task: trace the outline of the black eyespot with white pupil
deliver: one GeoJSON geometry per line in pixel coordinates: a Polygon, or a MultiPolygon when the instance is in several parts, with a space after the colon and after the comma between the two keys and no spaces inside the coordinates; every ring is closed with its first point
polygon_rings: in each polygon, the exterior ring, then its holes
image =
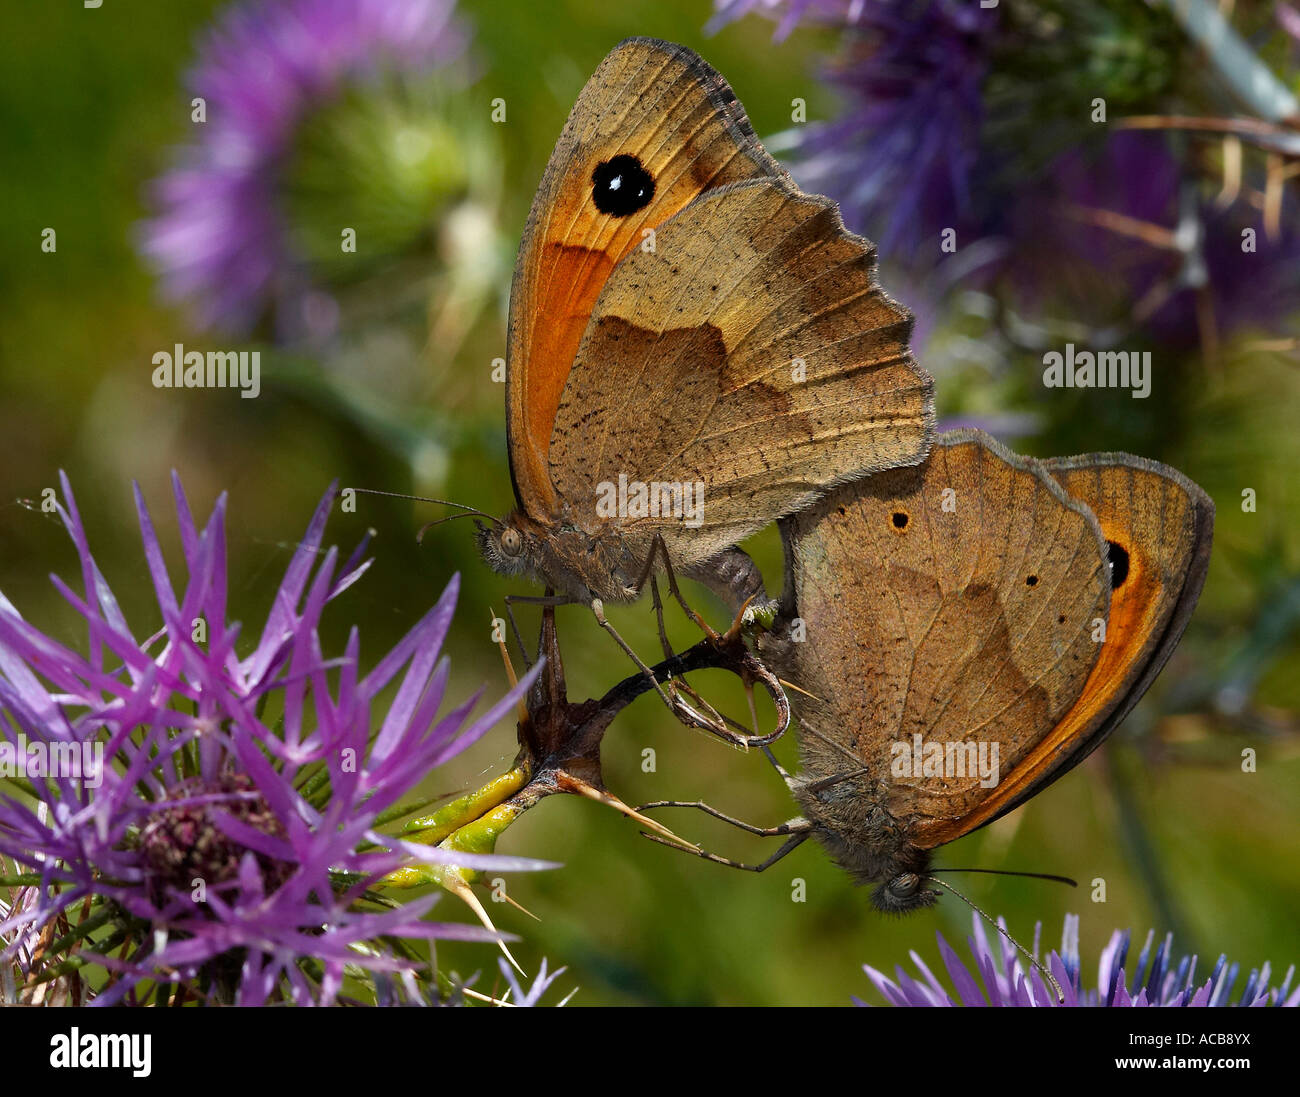
{"type": "Polygon", "coordinates": [[[1128,551],[1121,545],[1114,541],[1107,541],[1108,561],[1110,568],[1110,583],[1112,590],[1119,588],[1127,579],[1130,568],[1130,559],[1128,551]]]}
{"type": "Polygon", "coordinates": [[[652,200],[655,190],[655,181],[635,156],[619,154],[595,167],[592,178],[594,203],[600,212],[617,217],[627,216],[645,207],[652,200]]]}

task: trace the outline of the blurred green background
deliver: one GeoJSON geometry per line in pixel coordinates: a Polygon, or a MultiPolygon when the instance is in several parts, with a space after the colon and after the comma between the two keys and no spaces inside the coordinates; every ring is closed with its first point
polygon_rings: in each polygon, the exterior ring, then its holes
{"type": "MultiPolygon", "coordinates": [[[[340,287],[341,333],[325,347],[273,345],[265,325],[241,339],[198,332],[183,308],[164,304],[133,242],[149,210],[145,184],[169,165],[169,148],[190,138],[190,94],[182,82],[200,32],[221,6],[212,2],[106,4],[100,10],[46,4],[12,20],[0,51],[0,127],[8,147],[0,192],[0,587],[30,621],[72,644],[82,631],[45,576],[75,577],[75,556],[57,522],[26,505],[67,470],[99,560],[141,635],[157,623],[131,507],[130,480],[138,480],[173,548],[168,470],[177,469],[198,512],[228,490],[232,617],[260,623],[297,537],[328,483],[437,495],[501,514],[511,506],[501,387],[490,380],[492,359],[505,355],[505,300],[513,254],[537,182],[576,93],[607,51],[627,34],[655,35],[695,47],[732,82],[761,136],[789,128],[792,98],[806,98],[810,120],[829,116],[835,99],[812,75],[834,34],[808,27],[773,45],[770,22],[749,17],[707,38],[708,3],[653,0],[461,3],[470,38],[465,76],[438,93],[456,136],[443,169],[450,195],[415,246],[367,256],[360,272],[327,274],[340,287]],[[261,398],[243,401],[232,391],[153,389],[151,355],[174,344],[263,349],[261,398]],[[57,253],[40,251],[43,228],[57,228],[57,253]],[[508,104],[505,124],[488,122],[496,97],[508,104]]],[[[1009,381],[951,352],[964,333],[958,322],[932,336],[941,415],[1035,412],[1037,431],[1015,447],[1045,455],[1122,448],[1171,462],[1205,487],[1218,503],[1215,556],[1200,606],[1178,652],[1141,705],[1103,750],[1023,809],[943,850],[940,864],[1066,873],[1084,883],[1078,891],[1035,881],[969,876],[959,886],[1027,943],[1041,920],[1046,944],[1057,944],[1063,913],[1079,912],[1086,972],[1113,928],[1172,930],[1187,951],[1282,969],[1299,958],[1300,835],[1300,528],[1298,504],[1300,377],[1293,357],[1226,349],[1213,369],[1189,358],[1175,395],[1145,403],[1042,389],[1031,366],[1009,381]],[[1242,749],[1258,751],[1258,773],[1242,773],[1242,749]],[[1258,491],[1258,511],[1242,513],[1244,487],[1258,491]],[[1106,880],[1106,902],[1089,900],[1094,878],[1106,880]]],[[[860,965],[891,971],[913,948],[934,965],[936,928],[955,941],[969,933],[970,912],[955,900],[902,920],[884,917],[811,842],[763,876],[732,872],[645,842],[634,825],[591,802],[555,796],[514,825],[499,851],[563,861],[562,870],[512,878],[509,893],[541,920],[494,904],[497,923],[524,938],[514,951],[531,972],[544,955],[581,988],[574,1004],[846,1004],[853,994],[877,1001],[860,965]],[[806,902],[792,902],[794,878],[806,880],[806,902]]],[[[458,570],[465,581],[451,650],[456,695],[506,686],[489,621],[513,587],[478,561],[466,521],[414,535],[437,508],[363,497],[357,514],[334,517],[328,541],[347,548],[373,526],[375,567],[326,614],[336,651],[354,622],[369,662],[397,641],[458,570]]],[[[607,784],[628,802],[699,797],[743,818],[768,825],[796,814],[787,793],[759,755],[743,755],[675,724],[653,697],[643,697],[617,720],[604,741],[607,784]]],[[[598,695],[631,669],[582,607],[558,613],[571,698],[598,695]]],[[[304,128],[285,192],[298,211],[349,202],[349,181],[330,172],[331,121],[304,128]]],[[[466,789],[505,767],[515,752],[513,727],[504,725],[436,776],[436,790],[466,789]]],[[[718,852],[760,861],[771,847],[686,812],[667,822],[718,852]]],[[[644,654],[658,650],[648,602],[613,612],[615,625],[644,654]]],[[[440,964],[463,973],[496,967],[485,947],[442,945],[440,964]]],[[[751,546],[774,589],[782,566],[772,531],[751,546]]],[[[702,675],[695,684],[742,712],[732,685],[702,675]]],[[[359,201],[353,219],[378,233],[382,211],[359,201]]],[[[699,637],[671,612],[672,637],[684,645],[699,637]]],[[[470,919],[445,897],[439,913],[470,919]]],[[[695,590],[717,625],[725,614],[695,590]]],[[[777,753],[793,765],[792,740],[777,753]]]]}

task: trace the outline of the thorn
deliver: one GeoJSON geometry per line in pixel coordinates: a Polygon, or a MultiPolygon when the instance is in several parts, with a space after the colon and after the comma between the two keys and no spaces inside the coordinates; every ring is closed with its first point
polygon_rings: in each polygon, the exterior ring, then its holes
{"type": "Polygon", "coordinates": [[[502,898],[508,903],[524,914],[540,923],[542,921],[540,917],[531,912],[506,892],[502,891],[502,898]]]}
{"type": "Polygon", "coordinates": [[[824,703],[823,699],[812,693],[782,678],[777,678],[778,681],[782,687],[788,690],[792,690],[820,703],[824,703]]]}
{"type": "Polygon", "coordinates": [[[740,607],[735,616],[731,625],[721,639],[728,643],[734,642],[740,634],[747,613],[751,604],[758,595],[750,595],[740,607]]]}
{"type": "Polygon", "coordinates": [[[583,796],[610,807],[624,815],[685,849],[698,854],[702,853],[701,848],[677,835],[667,827],[653,819],[642,814],[608,791],[596,788],[586,781],[566,773],[566,786],[571,785],[573,789],[583,796]]]}
{"type": "MultiPolygon", "coordinates": [[[[506,639],[503,635],[498,644],[503,660],[506,675],[511,688],[517,687],[518,679],[512,663],[506,639]]],[[[518,719],[520,723],[526,723],[529,717],[524,699],[520,698],[517,703],[518,719]]],[[[494,609],[490,607],[491,619],[493,623],[498,619],[494,609]]]]}
{"type": "MultiPolygon", "coordinates": [[[[453,871],[446,874],[442,882],[444,887],[468,906],[475,914],[483,925],[493,933],[499,933],[477,896],[473,892],[468,883],[457,873],[453,871]]],[[[509,963],[523,976],[527,974],[511,953],[503,940],[498,940],[498,945],[509,963]]]]}

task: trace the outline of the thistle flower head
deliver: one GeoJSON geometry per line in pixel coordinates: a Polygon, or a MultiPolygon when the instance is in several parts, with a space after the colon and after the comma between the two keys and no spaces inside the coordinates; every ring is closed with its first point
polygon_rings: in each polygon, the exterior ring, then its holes
{"type": "Polygon", "coordinates": [[[1196,344],[1208,320],[1221,332],[1255,329],[1277,331],[1291,327],[1290,312],[1300,288],[1300,225],[1294,200],[1281,203],[1277,225],[1270,225],[1243,201],[1219,202],[1185,173],[1165,134],[1122,130],[1093,147],[1068,151],[1051,164],[1038,188],[1025,197],[1008,219],[1007,270],[1020,300],[1071,317],[1085,317],[1100,326],[1136,326],[1172,346],[1196,344]],[[1057,300],[1040,301],[1049,285],[1057,300]]]}
{"type": "Polygon", "coordinates": [[[712,34],[726,24],[751,13],[762,14],[779,21],[773,37],[775,41],[782,41],[803,21],[832,23],[844,22],[852,24],[858,20],[872,0],[715,0],[715,13],[705,30],[712,34]]]}
{"type": "Polygon", "coordinates": [[[286,569],[260,637],[250,643],[228,618],[224,495],[200,527],[177,480],[174,489],[186,579],[174,588],[149,511],[136,488],[139,528],[162,623],[142,635],[131,628],[91,552],[67,478],[58,512],[80,557],[82,592],[54,577],[53,583],[89,627],[88,650],[76,650],[41,632],[0,594],[0,763],[0,849],[26,876],[0,921],[3,963],[38,981],[53,969],[35,967],[34,935],[57,924],[79,944],[75,960],[108,969],[98,1002],[141,1001],[181,983],[189,993],[251,1005],[275,999],[323,1003],[338,1001],[347,971],[367,979],[418,967],[402,938],[492,939],[480,928],[424,920],[436,895],[395,906],[369,891],[382,876],[413,861],[503,870],[546,867],[542,862],[454,853],[385,836],[377,827],[428,773],[481,736],[517,703],[526,681],[477,719],[470,716],[479,694],[442,713],[450,665],[439,655],[455,608],[458,580],[454,578],[435,606],[363,677],[359,635],[353,628],[341,657],[326,658],[317,632],[324,607],[365,573],[364,544],[340,567],[336,549],[321,549],[333,491],[322,500],[286,569]]]}
{"type": "Polygon", "coordinates": [[[204,113],[193,140],[177,152],[176,165],[154,183],[155,216],[142,227],[141,250],[162,278],[163,291],[172,299],[190,302],[201,325],[245,332],[270,309],[290,334],[331,312],[313,287],[282,213],[284,169],[303,119],[350,88],[374,83],[383,73],[424,74],[448,64],[462,53],[466,38],[453,18],[454,0],[285,0],[279,3],[249,0],[227,9],[202,42],[188,82],[204,113]]]}
{"type": "Polygon", "coordinates": [[[977,168],[983,112],[982,88],[990,66],[998,12],[955,0],[899,0],[756,3],[721,3],[711,26],[716,27],[750,10],[783,11],[776,35],[783,38],[803,17],[846,27],[842,55],[826,68],[823,78],[842,95],[843,105],[832,120],[802,126],[795,137],[793,170],[804,188],[831,195],[840,203],[847,223],[878,241],[881,253],[909,255],[927,241],[936,242],[941,228],[967,225],[972,219],[972,178],[977,168]]]}
{"type": "MultiPolygon", "coordinates": [[[[1084,988],[1079,948],[1079,916],[1066,915],[1060,950],[1053,950],[1044,963],[1063,990],[1064,1001],[1059,1001],[1035,968],[1026,975],[1020,956],[1010,942],[998,934],[999,948],[994,950],[981,917],[972,914],[973,934],[967,940],[974,971],[938,933],[939,951],[956,994],[948,991],[916,952],[909,953],[920,978],[895,967],[896,982],[869,965],[863,967],[872,983],[891,1006],[1087,1006],[1091,1007],[1273,1005],[1300,1006],[1300,988],[1290,989],[1295,970],[1292,964],[1280,986],[1272,987],[1270,965],[1252,971],[1236,1000],[1232,1000],[1240,969],[1221,955],[1208,976],[1198,980],[1196,956],[1176,955],[1170,933],[1153,949],[1154,931],[1149,932],[1135,964],[1128,968],[1130,933],[1116,929],[1099,957],[1096,988],[1084,988]]],[[[1033,955],[1038,959],[1041,922],[1036,928],[1033,955]]]]}

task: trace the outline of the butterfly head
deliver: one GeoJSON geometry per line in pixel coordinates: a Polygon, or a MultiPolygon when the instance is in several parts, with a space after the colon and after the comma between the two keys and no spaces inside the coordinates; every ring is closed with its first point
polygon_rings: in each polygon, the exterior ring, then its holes
{"type": "Polygon", "coordinates": [[[903,914],[934,905],[940,896],[940,891],[931,885],[929,873],[930,853],[913,846],[896,833],[873,833],[866,835],[859,832],[850,837],[842,833],[829,838],[822,834],[823,843],[831,849],[837,861],[861,882],[874,884],[870,897],[872,905],[882,913],[903,914]]]}
{"type": "Polygon", "coordinates": [[[503,519],[494,521],[490,526],[476,520],[476,540],[480,553],[491,568],[499,574],[509,577],[536,575],[538,571],[539,543],[528,519],[517,512],[512,512],[503,519]]]}
{"type": "Polygon", "coordinates": [[[927,885],[927,877],[920,873],[911,871],[902,871],[881,883],[873,890],[871,900],[876,909],[886,913],[905,913],[933,905],[939,898],[939,891],[927,885]]]}
{"type": "Polygon", "coordinates": [[[872,824],[865,828],[858,824],[843,821],[846,825],[836,828],[836,824],[824,817],[814,822],[813,832],[829,850],[836,861],[861,883],[874,884],[870,896],[871,904],[882,913],[903,914],[930,906],[937,902],[941,892],[932,886],[929,874],[930,854],[908,843],[893,825],[882,829],[872,824]]]}
{"type": "Polygon", "coordinates": [[[522,577],[542,583],[556,593],[587,605],[596,599],[608,602],[625,602],[635,599],[639,592],[636,579],[644,571],[644,558],[637,555],[622,538],[587,531],[567,522],[546,523],[533,519],[519,510],[489,525],[478,522],[477,544],[484,559],[494,571],[507,577],[522,577]]]}

